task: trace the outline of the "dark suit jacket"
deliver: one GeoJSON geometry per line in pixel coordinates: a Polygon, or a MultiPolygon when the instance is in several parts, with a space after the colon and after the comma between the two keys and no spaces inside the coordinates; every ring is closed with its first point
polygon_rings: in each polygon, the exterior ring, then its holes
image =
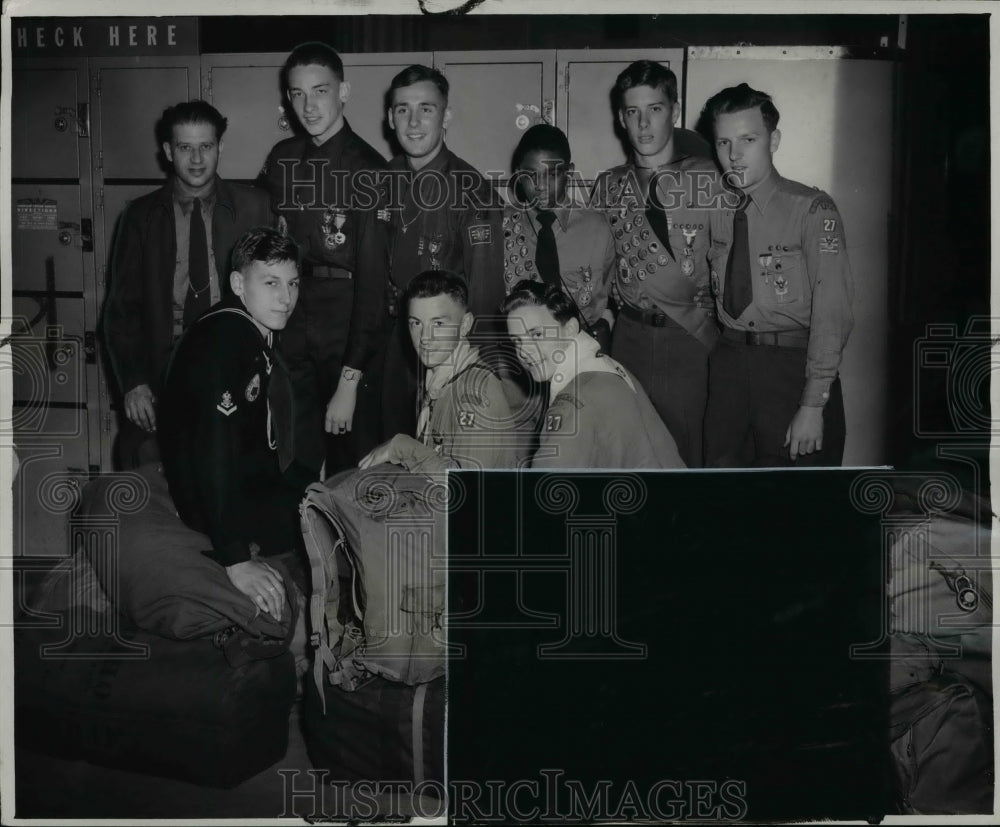
{"type": "MultiPolygon", "coordinates": [[[[103,322],[104,338],[122,395],[140,384],[147,384],[158,394],[174,343],[172,306],[176,255],[176,236],[171,182],[131,202],[121,216],[110,266],[110,290],[105,304],[103,322]]],[[[257,189],[217,179],[216,200],[212,218],[212,236],[217,268],[224,295],[227,289],[231,252],[237,240],[251,228],[275,225],[267,194],[257,189]]]]}

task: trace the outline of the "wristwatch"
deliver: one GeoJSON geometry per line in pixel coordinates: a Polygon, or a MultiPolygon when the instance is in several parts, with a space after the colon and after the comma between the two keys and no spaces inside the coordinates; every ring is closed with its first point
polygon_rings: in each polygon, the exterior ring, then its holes
{"type": "Polygon", "coordinates": [[[349,382],[358,381],[361,377],[361,371],[353,368],[343,367],[341,374],[341,378],[349,382]]]}

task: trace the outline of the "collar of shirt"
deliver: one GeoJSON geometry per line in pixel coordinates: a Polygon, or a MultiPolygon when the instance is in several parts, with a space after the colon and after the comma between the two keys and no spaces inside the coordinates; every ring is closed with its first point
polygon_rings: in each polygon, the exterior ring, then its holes
{"type": "Polygon", "coordinates": [[[780,177],[776,169],[772,168],[770,174],[753,189],[750,193],[751,200],[757,207],[758,211],[763,215],[769,202],[777,189],[780,177]]]}
{"type": "Polygon", "coordinates": [[[446,144],[442,143],[441,147],[437,155],[429,162],[419,170],[414,170],[410,167],[408,158],[404,155],[403,158],[403,168],[411,172],[415,181],[422,174],[428,171],[435,170],[439,172],[444,172],[448,166],[451,158],[451,153],[446,144]]]}
{"type": "Polygon", "coordinates": [[[203,217],[209,216],[215,204],[217,189],[216,181],[213,180],[211,187],[205,194],[198,196],[192,195],[185,191],[179,179],[173,178],[172,198],[175,203],[179,205],[182,214],[186,217],[190,215],[196,197],[200,199],[203,205],[203,217]]]}
{"type": "MultiPolygon", "coordinates": [[[[352,132],[346,118],[344,118],[341,128],[333,135],[321,144],[316,144],[310,137],[306,142],[302,160],[312,157],[324,157],[332,159],[339,158],[343,151],[349,136],[352,132]]],[[[333,167],[339,167],[339,163],[335,162],[333,167]]]]}
{"type": "MultiPolygon", "coordinates": [[[[550,211],[555,214],[557,222],[560,226],[564,233],[567,231],[570,223],[572,211],[569,207],[561,207],[550,211]]],[[[529,215],[531,219],[533,229],[535,230],[536,236],[540,225],[538,218],[538,213],[541,208],[535,207],[530,210],[529,215]]]]}

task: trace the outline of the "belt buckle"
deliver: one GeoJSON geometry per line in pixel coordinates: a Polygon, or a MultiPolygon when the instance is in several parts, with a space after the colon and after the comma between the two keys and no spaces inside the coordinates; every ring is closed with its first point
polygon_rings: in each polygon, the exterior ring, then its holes
{"type": "Polygon", "coordinates": [[[745,331],[745,343],[748,345],[757,346],[761,344],[760,334],[756,332],[750,331],[745,331]]]}

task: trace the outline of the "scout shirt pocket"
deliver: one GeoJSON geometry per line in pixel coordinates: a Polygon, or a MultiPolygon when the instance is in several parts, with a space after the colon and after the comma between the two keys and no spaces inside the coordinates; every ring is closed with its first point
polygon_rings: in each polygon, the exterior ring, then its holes
{"type": "Polygon", "coordinates": [[[773,305],[786,305],[801,301],[805,293],[804,281],[806,275],[801,246],[782,246],[772,249],[758,255],[759,278],[758,287],[762,295],[763,303],[773,305]]]}

